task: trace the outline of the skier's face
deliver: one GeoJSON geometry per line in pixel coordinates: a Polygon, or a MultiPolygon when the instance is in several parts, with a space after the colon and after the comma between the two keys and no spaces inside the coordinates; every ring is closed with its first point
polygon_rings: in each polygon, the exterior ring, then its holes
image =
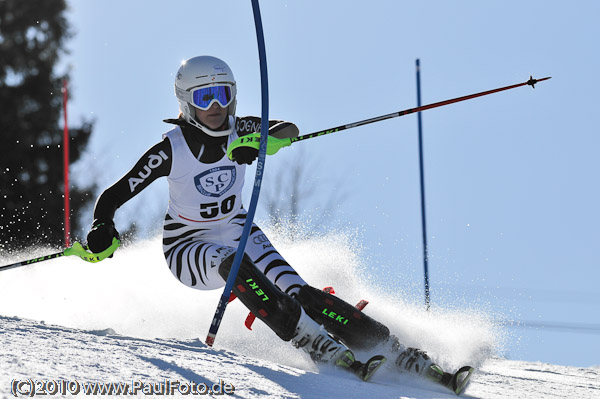
{"type": "Polygon", "coordinates": [[[211,106],[210,108],[204,111],[197,108],[195,110],[196,116],[200,122],[212,130],[216,130],[223,126],[226,119],[228,115],[228,108],[222,108],[219,104],[215,102],[211,106]]]}

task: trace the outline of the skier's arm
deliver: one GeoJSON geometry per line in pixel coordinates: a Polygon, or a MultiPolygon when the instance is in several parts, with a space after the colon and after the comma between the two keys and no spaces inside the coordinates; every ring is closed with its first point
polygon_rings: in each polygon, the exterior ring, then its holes
{"type": "Polygon", "coordinates": [[[88,235],[88,245],[91,251],[96,253],[102,251],[111,245],[113,237],[118,237],[118,233],[114,227],[113,219],[117,209],[142,191],[158,178],[170,174],[172,153],[169,139],[165,138],[164,140],[152,147],[140,158],[132,169],[100,195],[95,205],[94,214],[94,220],[91,231],[88,235]]]}
{"type": "MultiPolygon", "coordinates": [[[[293,123],[280,120],[269,120],[269,135],[278,138],[288,138],[297,137],[299,134],[299,128],[293,123]]],[[[236,131],[240,137],[251,133],[260,132],[261,126],[261,118],[252,116],[238,117],[236,123],[236,131]]]]}
{"type": "Polygon", "coordinates": [[[280,139],[297,137],[299,134],[299,129],[294,123],[282,121],[269,121],[269,135],[280,139]]]}
{"type": "MultiPolygon", "coordinates": [[[[299,134],[299,129],[294,123],[278,120],[269,120],[269,135],[279,139],[297,137],[299,134]]],[[[252,133],[260,131],[261,123],[261,118],[249,116],[251,117],[236,118],[236,131],[240,137],[252,133]]],[[[243,146],[234,149],[232,155],[234,160],[239,164],[250,164],[258,157],[258,150],[250,147],[243,146]]]]}

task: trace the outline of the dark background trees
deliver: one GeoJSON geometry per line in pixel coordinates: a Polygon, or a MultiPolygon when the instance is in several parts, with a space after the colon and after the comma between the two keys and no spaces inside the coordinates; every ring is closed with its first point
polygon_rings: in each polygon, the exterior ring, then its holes
{"type": "MultiPolygon", "coordinates": [[[[62,100],[61,88],[63,80],[68,78],[68,71],[58,72],[57,67],[61,56],[67,53],[65,43],[71,35],[65,14],[66,4],[64,0],[25,1],[21,0],[0,0],[0,200],[0,249],[8,250],[19,249],[31,244],[44,243],[59,246],[64,240],[64,217],[62,100]]],[[[75,162],[81,155],[89,140],[93,125],[92,121],[83,121],[79,127],[70,127],[70,162],[75,162]]],[[[71,231],[78,231],[78,213],[89,201],[93,201],[92,187],[84,190],[71,186],[71,231]]]]}

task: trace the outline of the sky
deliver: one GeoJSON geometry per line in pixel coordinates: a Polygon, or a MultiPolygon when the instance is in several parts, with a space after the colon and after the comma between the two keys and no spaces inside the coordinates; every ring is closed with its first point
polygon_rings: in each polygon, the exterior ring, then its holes
{"type": "MultiPolygon", "coordinates": [[[[600,201],[597,120],[600,56],[597,51],[599,3],[594,1],[501,1],[411,2],[386,1],[260,1],[266,46],[271,117],[295,122],[302,135],[416,106],[415,59],[421,59],[422,104],[426,104],[550,75],[550,81],[423,112],[426,207],[432,308],[482,308],[506,324],[512,341],[505,355],[513,359],[581,366],[600,365],[600,259],[599,250],[600,201]]],[[[178,115],[173,89],[174,78],[181,61],[198,55],[214,55],[226,61],[234,72],[238,87],[237,115],[261,115],[259,64],[251,1],[69,1],[68,18],[75,32],[59,70],[71,69],[69,123],[76,126],[83,118],[96,120],[90,147],[83,160],[70,170],[79,185],[96,181],[102,190],[121,177],[170,126],[161,121],[178,115]]],[[[303,209],[315,229],[351,232],[360,244],[360,254],[372,279],[386,289],[416,303],[423,302],[423,276],[417,118],[410,115],[298,143],[267,159],[262,197],[278,194],[296,165],[306,172],[301,184],[310,194],[303,209]],[[321,213],[331,198],[337,199],[328,217],[321,219],[321,213]]],[[[118,229],[135,220],[147,232],[159,230],[168,199],[164,178],[120,209],[115,219],[118,229]]],[[[246,205],[249,201],[254,168],[247,172],[246,205]]],[[[258,221],[267,219],[264,204],[259,204],[258,221]]]]}

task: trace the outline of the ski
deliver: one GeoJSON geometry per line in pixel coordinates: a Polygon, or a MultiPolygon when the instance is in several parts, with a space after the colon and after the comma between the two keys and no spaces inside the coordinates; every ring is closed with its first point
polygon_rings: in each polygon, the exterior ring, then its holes
{"type": "Polygon", "coordinates": [[[379,355],[375,355],[365,362],[355,361],[350,368],[359,378],[365,382],[369,380],[379,368],[385,364],[387,360],[385,356],[379,355]]]}

